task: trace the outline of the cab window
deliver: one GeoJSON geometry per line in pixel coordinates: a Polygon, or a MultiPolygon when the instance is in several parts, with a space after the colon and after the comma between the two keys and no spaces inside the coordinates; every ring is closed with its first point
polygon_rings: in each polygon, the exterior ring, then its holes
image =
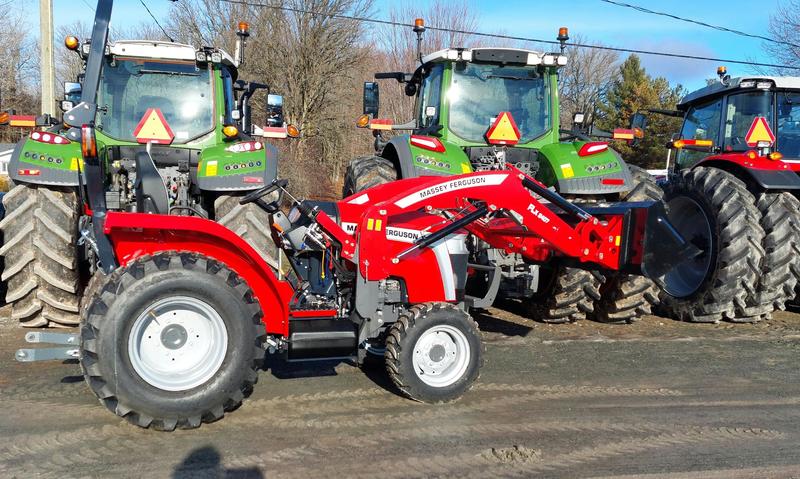
{"type": "Polygon", "coordinates": [[[440,111],[440,104],[442,77],[444,69],[442,64],[434,64],[423,78],[421,87],[422,91],[419,102],[417,115],[419,128],[425,128],[425,127],[438,124],[440,111]]]}
{"type": "MultiPolygon", "coordinates": [[[[702,104],[691,107],[685,116],[681,134],[681,139],[710,139],[717,143],[719,139],[721,115],[722,109],[722,99],[718,99],[709,103],[702,104]]],[[[706,152],[685,150],[679,150],[677,158],[678,164],[682,166],[691,164],[708,155],[706,152]]]]}
{"type": "Polygon", "coordinates": [[[765,117],[770,124],[773,109],[772,102],[773,94],[768,91],[752,91],[734,94],[728,97],[725,116],[725,125],[723,150],[727,152],[744,151],[750,149],[746,142],[746,137],[756,117],[765,117]]]}

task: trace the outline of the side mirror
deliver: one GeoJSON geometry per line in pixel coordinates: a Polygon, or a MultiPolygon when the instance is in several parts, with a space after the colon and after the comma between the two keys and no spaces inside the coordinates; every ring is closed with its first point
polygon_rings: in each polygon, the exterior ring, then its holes
{"type": "Polygon", "coordinates": [[[82,91],[82,87],[80,83],[74,82],[64,82],[64,99],[73,103],[76,104],[80,101],[82,91]]]}
{"type": "Polygon", "coordinates": [[[284,123],[283,106],[283,96],[275,94],[268,94],[267,99],[267,109],[266,107],[267,114],[266,125],[269,127],[282,127],[284,123]]]}
{"type": "Polygon", "coordinates": [[[363,90],[363,114],[368,115],[372,115],[372,117],[377,117],[379,110],[379,86],[377,82],[365,82],[363,90]]]}
{"type": "Polygon", "coordinates": [[[634,131],[634,138],[630,142],[631,146],[636,146],[644,135],[645,130],[647,126],[647,117],[643,113],[637,112],[631,118],[630,129],[634,131]]]}
{"type": "Polygon", "coordinates": [[[631,117],[630,128],[633,129],[637,128],[643,131],[646,129],[647,123],[647,117],[642,113],[637,112],[631,117]]]}

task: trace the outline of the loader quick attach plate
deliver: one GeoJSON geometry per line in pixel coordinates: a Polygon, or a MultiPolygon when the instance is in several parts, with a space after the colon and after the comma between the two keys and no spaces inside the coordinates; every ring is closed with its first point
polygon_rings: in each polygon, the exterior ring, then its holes
{"type": "Polygon", "coordinates": [[[620,250],[619,259],[620,270],[635,274],[642,274],[663,286],[663,276],[676,266],[701,254],[701,250],[686,241],[668,221],[663,202],[640,202],[620,203],[609,206],[594,208],[586,208],[587,212],[600,218],[607,215],[623,215],[623,227],[619,243],[620,250]],[[642,238],[641,242],[637,242],[635,238],[642,238]]]}

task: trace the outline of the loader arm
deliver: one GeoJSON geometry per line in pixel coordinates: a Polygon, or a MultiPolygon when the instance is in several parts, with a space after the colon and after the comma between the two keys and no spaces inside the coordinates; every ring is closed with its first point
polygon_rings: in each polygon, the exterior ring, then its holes
{"type": "MultiPolygon", "coordinates": [[[[365,278],[378,279],[390,276],[402,261],[408,261],[415,251],[424,249],[434,240],[465,230],[496,248],[521,255],[531,262],[544,262],[554,256],[568,258],[587,267],[635,272],[656,278],[694,252],[666,221],[662,204],[653,202],[618,204],[585,212],[515,168],[511,167],[507,170],[473,173],[443,179],[432,177],[404,180],[369,190],[370,203],[360,215],[359,238],[359,257],[381,259],[359,265],[365,278]],[[412,245],[399,248],[391,244],[393,229],[409,229],[415,214],[435,215],[440,220],[419,232],[412,245]],[[656,247],[655,234],[659,243],[669,247],[656,247]]],[[[343,205],[352,208],[352,202],[366,201],[360,196],[343,200],[343,205]]]]}

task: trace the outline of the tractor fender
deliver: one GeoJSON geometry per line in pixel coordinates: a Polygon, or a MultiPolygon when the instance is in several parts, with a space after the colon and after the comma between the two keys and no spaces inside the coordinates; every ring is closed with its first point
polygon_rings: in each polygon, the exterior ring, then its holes
{"type": "Polygon", "coordinates": [[[288,282],[279,280],[257,251],[238,235],[218,223],[198,217],[157,215],[140,213],[108,212],[104,224],[104,233],[109,236],[118,262],[124,266],[139,257],[166,251],[194,252],[214,259],[224,264],[241,277],[248,285],[257,299],[264,314],[262,320],[268,333],[288,336],[288,321],[289,303],[294,291],[288,282]]]}
{"type": "Polygon", "coordinates": [[[700,166],[717,168],[730,173],[747,183],[756,185],[766,190],[800,190],[800,175],[790,169],[781,169],[782,162],[769,160],[760,161],[766,168],[757,168],[751,167],[752,161],[744,155],[724,155],[708,157],[695,164],[692,168],[700,166]]]}
{"type": "Polygon", "coordinates": [[[8,176],[16,184],[20,183],[68,187],[79,185],[77,160],[80,155],[80,146],[70,149],[74,144],[61,146],[43,145],[34,142],[25,137],[16,143],[8,164],[8,176]],[[36,175],[20,174],[26,171],[34,170],[38,172],[36,175]],[[54,168],[58,165],[70,165],[65,168],[54,168]]]}
{"type": "Polygon", "coordinates": [[[278,176],[278,151],[276,147],[265,143],[262,150],[249,152],[231,153],[225,149],[228,145],[217,145],[203,150],[201,163],[198,168],[197,181],[200,189],[206,191],[247,191],[257,189],[269,184],[278,176]]]}
{"type": "Polygon", "coordinates": [[[382,157],[392,162],[398,174],[398,179],[415,178],[420,176],[414,164],[409,143],[409,135],[395,136],[388,142],[381,153],[382,157]]]}
{"type": "Polygon", "coordinates": [[[543,146],[539,151],[545,162],[540,161],[540,176],[544,183],[549,186],[556,185],[559,194],[582,195],[614,194],[624,192],[633,188],[630,170],[619,153],[610,148],[599,153],[584,157],[578,156],[578,151],[587,142],[579,141],[570,143],[556,143],[543,146]],[[592,172],[585,171],[587,164],[603,168],[592,172]]]}

